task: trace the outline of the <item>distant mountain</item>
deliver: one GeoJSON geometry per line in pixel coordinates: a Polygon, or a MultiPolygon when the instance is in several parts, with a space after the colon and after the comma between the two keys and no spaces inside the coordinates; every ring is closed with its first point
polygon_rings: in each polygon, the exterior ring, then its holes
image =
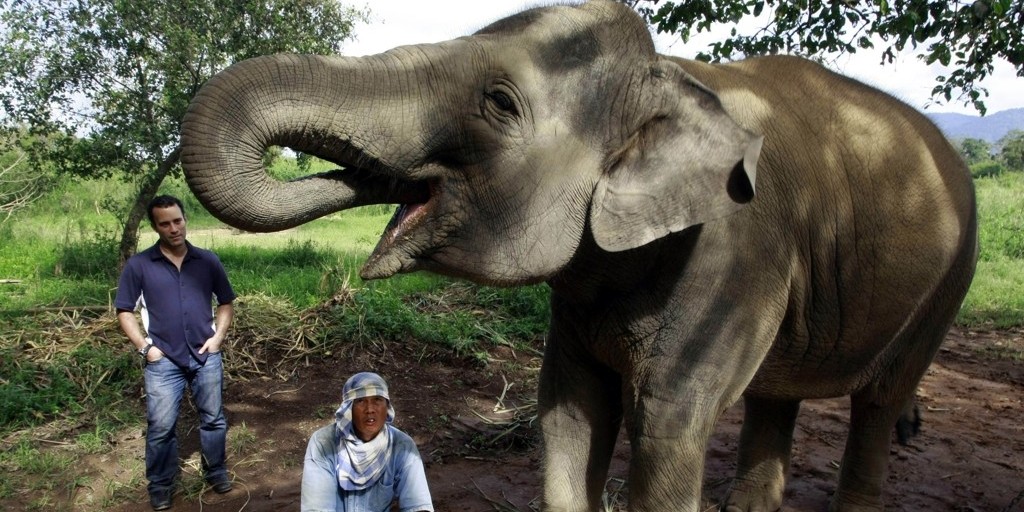
{"type": "Polygon", "coordinates": [[[953,113],[925,113],[946,135],[950,139],[974,138],[984,140],[991,143],[995,143],[1007,133],[1014,129],[1024,130],[1024,108],[1016,108],[989,114],[983,117],[953,113]]]}

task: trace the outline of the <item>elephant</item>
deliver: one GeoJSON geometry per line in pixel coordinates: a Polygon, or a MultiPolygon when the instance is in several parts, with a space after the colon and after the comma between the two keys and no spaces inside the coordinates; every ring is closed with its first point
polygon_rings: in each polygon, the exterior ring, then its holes
{"type": "Polygon", "coordinates": [[[235,63],[211,78],[196,94],[181,124],[182,165],[189,186],[208,211],[232,226],[254,232],[280,231],[340,210],[371,204],[396,204],[396,211],[359,273],[365,280],[423,271],[491,286],[548,285],[551,317],[537,389],[542,447],[543,510],[602,511],[601,497],[618,432],[624,427],[630,444],[629,510],[699,510],[706,447],[720,413],[742,398],[744,411],[735,476],[719,505],[726,511],[764,511],[780,509],[801,400],[850,396],[850,429],[829,511],[880,511],[893,428],[951,326],[972,280],[978,252],[976,205],[970,172],[940,131],[916,110],[886,94],[797,56],[762,56],[719,65],[657,54],[647,24],[627,6],[609,0],[526,9],[453,41],[399,47],[367,57],[270,54],[235,63]],[[277,144],[336,163],[339,169],[286,182],[270,178],[262,164],[263,151],[277,144]]]}

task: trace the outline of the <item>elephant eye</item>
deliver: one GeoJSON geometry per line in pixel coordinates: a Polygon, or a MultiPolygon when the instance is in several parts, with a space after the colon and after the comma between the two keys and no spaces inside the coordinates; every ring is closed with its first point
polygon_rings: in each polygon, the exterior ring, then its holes
{"type": "Polygon", "coordinates": [[[496,92],[489,93],[488,96],[500,110],[514,115],[517,114],[516,106],[512,99],[504,91],[494,91],[496,92]]]}

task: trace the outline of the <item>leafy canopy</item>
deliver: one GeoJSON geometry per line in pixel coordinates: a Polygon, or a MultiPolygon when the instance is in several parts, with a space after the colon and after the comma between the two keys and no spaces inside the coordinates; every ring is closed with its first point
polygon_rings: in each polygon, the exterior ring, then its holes
{"type": "Polygon", "coordinates": [[[959,153],[970,167],[972,173],[976,178],[999,175],[1006,171],[1024,172],[1024,130],[1014,129],[1008,132],[994,145],[984,140],[973,138],[966,138],[954,141],[959,153]]]}
{"type": "Polygon", "coordinates": [[[960,153],[966,164],[971,165],[991,159],[992,155],[992,149],[991,144],[984,140],[975,138],[966,138],[954,142],[958,147],[960,153]]]}
{"type": "Polygon", "coordinates": [[[931,97],[970,103],[981,113],[985,113],[984,97],[989,93],[979,84],[992,72],[994,59],[1003,59],[1016,67],[1018,76],[1024,75],[1024,0],[986,0],[964,1],[930,0],[683,0],[676,1],[645,0],[622,0],[634,8],[661,33],[677,33],[685,43],[693,34],[711,30],[715,26],[734,26],[727,37],[712,44],[708,51],[699,53],[695,58],[706,61],[718,61],[765,54],[788,53],[820,58],[874,48],[876,40],[883,43],[881,64],[891,63],[904,48],[921,49],[918,55],[926,64],[938,63],[950,69],[948,74],[938,77],[931,97]],[[754,17],[760,27],[751,34],[742,34],[735,26],[741,19],[754,17]]]}
{"type": "Polygon", "coordinates": [[[1009,132],[999,140],[998,144],[1000,148],[999,153],[1000,159],[1005,166],[1011,170],[1024,171],[1024,130],[1014,129],[1009,132]]]}
{"type": "Polygon", "coordinates": [[[0,19],[0,57],[0,100],[8,117],[2,120],[5,126],[18,124],[38,131],[61,131],[81,137],[58,152],[64,170],[83,176],[105,176],[117,170],[134,171],[161,161],[177,143],[179,123],[193,94],[211,75],[237,60],[272,52],[338,53],[342,42],[350,37],[354,22],[365,18],[365,14],[329,0],[2,0],[0,19]]]}
{"type": "Polygon", "coordinates": [[[281,52],[325,54],[339,53],[342,43],[350,37],[355,23],[366,19],[366,12],[342,6],[337,0],[0,0],[0,99],[5,117],[0,118],[0,127],[8,131],[25,129],[48,136],[35,139],[49,142],[28,148],[35,161],[51,161],[61,175],[96,177],[120,176],[137,182],[137,198],[124,214],[120,253],[123,260],[134,251],[146,202],[155,195],[165,176],[178,170],[180,123],[193,95],[208,78],[233,62],[259,55],[281,52]]]}

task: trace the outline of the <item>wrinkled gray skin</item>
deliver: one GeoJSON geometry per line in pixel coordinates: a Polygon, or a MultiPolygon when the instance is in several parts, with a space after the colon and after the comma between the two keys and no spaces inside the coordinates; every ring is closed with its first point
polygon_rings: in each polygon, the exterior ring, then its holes
{"type": "Polygon", "coordinates": [[[504,287],[546,281],[552,289],[552,322],[539,383],[540,421],[544,438],[544,510],[597,511],[617,432],[624,421],[631,443],[630,510],[695,511],[699,508],[706,442],[720,413],[742,396],[746,409],[736,476],[723,508],[732,511],[776,510],[781,504],[795,420],[801,399],[851,395],[852,421],[831,511],[878,510],[893,425],[939,346],[969,286],[977,252],[974,194],[967,169],[939,132],[921,114],[877,91],[798,58],[770,57],[717,66],[656,55],[645,24],[627,8],[613,2],[533,9],[495,23],[470,36],[439,44],[408,46],[361,58],[278,55],[244,61],[215,76],[198,94],[183,123],[183,161],[189,184],[208,209],[231,225],[256,232],[285,229],[341,209],[376,203],[402,204],[361,273],[369,279],[422,270],[504,287]],[[261,167],[262,149],[276,143],[333,161],[346,169],[286,184],[273,181],[261,167]]]}

